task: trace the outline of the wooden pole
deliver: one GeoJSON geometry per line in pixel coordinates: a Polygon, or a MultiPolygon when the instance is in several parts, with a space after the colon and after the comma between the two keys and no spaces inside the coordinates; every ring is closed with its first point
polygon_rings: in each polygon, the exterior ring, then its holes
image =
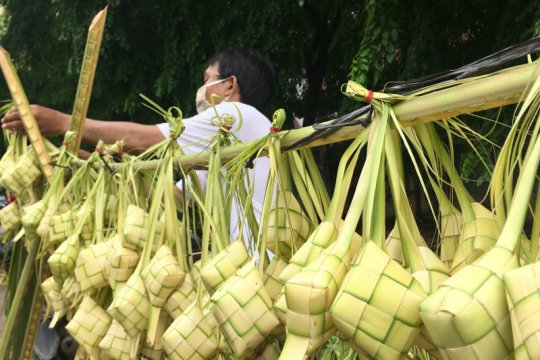
{"type": "MultiPolygon", "coordinates": [[[[454,86],[446,88],[413,98],[394,105],[394,110],[397,117],[405,126],[409,126],[448,118],[468,113],[473,113],[489,109],[520,102],[526,96],[530,86],[540,74],[540,63],[536,62],[507,69],[454,86]]],[[[309,148],[354,139],[359,132],[364,130],[364,125],[358,125],[342,127],[330,135],[323,137],[303,146],[309,148]]],[[[317,130],[312,126],[283,132],[282,147],[287,148],[308,136],[312,135],[317,130]]],[[[209,152],[185,155],[177,159],[177,163],[186,170],[198,166],[204,166],[208,163],[209,152]]],[[[226,161],[232,158],[251,143],[243,143],[227,147],[222,150],[222,160],[226,161]]],[[[135,163],[135,170],[151,170],[156,168],[160,160],[153,160],[135,163]]],[[[125,164],[111,164],[111,168],[120,168],[125,164]]],[[[358,119],[365,119],[367,115],[362,115],[358,119]]],[[[335,120],[324,123],[332,124],[335,120]]]]}

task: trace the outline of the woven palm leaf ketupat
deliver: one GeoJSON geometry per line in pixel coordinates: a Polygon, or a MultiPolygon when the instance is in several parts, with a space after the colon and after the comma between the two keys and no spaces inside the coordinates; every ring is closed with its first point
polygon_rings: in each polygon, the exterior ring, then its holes
{"type": "Polygon", "coordinates": [[[13,201],[5,207],[0,210],[0,223],[6,233],[16,228],[20,224],[21,220],[21,216],[19,207],[16,201],[13,201]]]}
{"type": "Polygon", "coordinates": [[[500,233],[500,225],[493,213],[479,203],[473,201],[468,191],[465,187],[454,165],[453,161],[436,132],[432,124],[426,124],[419,127],[417,132],[420,140],[429,152],[434,150],[441,164],[445,170],[450,180],[459,203],[463,219],[463,223],[460,235],[459,243],[454,256],[452,263],[451,273],[454,273],[464,266],[473,262],[480,257],[494,245],[500,233]]]}
{"type": "Polygon", "coordinates": [[[61,283],[70,275],[71,275],[74,270],[79,251],[79,241],[78,234],[74,234],[64,241],[60,245],[48,259],[48,262],[51,272],[56,280],[61,283]]]}
{"type": "Polygon", "coordinates": [[[66,326],[66,330],[76,339],[79,345],[83,347],[91,360],[100,360],[100,351],[99,344],[106,334],[111,324],[112,319],[108,313],[102,308],[89,296],[85,296],[78,308],[74,316],[66,326]]]}
{"type": "Polygon", "coordinates": [[[462,227],[459,243],[452,264],[451,272],[455,273],[466,265],[472,263],[492,248],[495,244],[497,239],[501,232],[499,224],[494,214],[479,203],[471,203],[475,218],[474,220],[464,220],[462,227]]]}
{"type": "MultiPolygon", "coordinates": [[[[396,220],[399,230],[405,265],[409,268],[413,276],[423,287],[428,294],[438,288],[441,283],[449,277],[449,269],[426,244],[421,234],[417,224],[405,191],[403,168],[403,164],[401,156],[401,144],[397,132],[388,132],[385,144],[388,176],[391,187],[396,215],[396,220]]],[[[396,129],[400,127],[395,121],[396,129]]]]}
{"type": "MultiPolygon", "coordinates": [[[[300,245],[304,243],[313,229],[312,223],[293,193],[290,176],[287,170],[288,165],[285,156],[281,156],[281,137],[277,136],[273,136],[268,139],[268,149],[271,166],[271,173],[268,179],[265,202],[272,202],[272,196],[275,192],[275,199],[270,211],[267,216],[266,208],[261,216],[263,220],[263,242],[269,250],[278,255],[288,258],[297,250],[300,245]]],[[[274,115],[272,128],[281,128],[285,119],[285,113],[277,111],[274,115]]]]}
{"type": "Polygon", "coordinates": [[[107,311],[124,329],[129,336],[133,339],[137,337],[142,331],[146,329],[148,321],[147,317],[150,312],[150,303],[141,275],[136,271],[128,280],[124,286],[115,294],[114,298],[107,311]]]}
{"type": "Polygon", "coordinates": [[[55,215],[51,216],[49,224],[49,235],[48,239],[49,243],[57,243],[65,241],[70,235],[73,231],[75,220],[73,211],[69,210],[68,211],[55,215]]]}
{"type": "Polygon", "coordinates": [[[112,359],[121,360],[131,360],[130,355],[131,342],[129,337],[126,333],[124,329],[117,321],[113,319],[110,326],[107,331],[107,332],[99,344],[99,348],[112,359]]]}
{"type": "Polygon", "coordinates": [[[54,315],[51,321],[51,325],[54,327],[58,320],[66,314],[67,310],[67,305],[66,301],[61,292],[61,284],[56,281],[54,277],[51,276],[42,282],[40,286],[41,290],[44,294],[45,299],[47,304],[47,309],[46,313],[48,314],[52,308],[54,315]]]}
{"type": "Polygon", "coordinates": [[[454,260],[456,251],[458,247],[461,229],[463,225],[463,217],[459,211],[453,206],[446,196],[438,186],[433,186],[433,188],[438,200],[440,216],[441,245],[440,258],[447,266],[451,267],[454,260]]]}
{"type": "MultiPolygon", "coordinates": [[[[174,256],[170,248],[166,245],[162,245],[148,264],[141,272],[141,276],[149,295],[152,308],[150,314],[149,323],[153,326],[157,325],[158,320],[161,309],[165,304],[168,298],[171,294],[184,279],[185,275],[179,265],[178,261],[174,256]]],[[[147,341],[150,345],[154,345],[154,340],[155,328],[149,328],[148,333],[149,337],[147,341]]]]}
{"type": "Polygon", "coordinates": [[[240,240],[234,241],[223,250],[207,262],[202,268],[201,273],[201,277],[206,289],[211,295],[230,277],[240,268],[250,260],[244,243],[240,240]]]}
{"type": "Polygon", "coordinates": [[[230,278],[212,295],[211,300],[213,305],[212,310],[226,341],[232,349],[237,358],[252,357],[259,346],[280,322],[272,310],[272,301],[264,285],[261,273],[255,266],[254,261],[250,261],[239,270],[230,278]]]}
{"type": "Polygon", "coordinates": [[[309,236],[313,229],[310,221],[307,217],[300,204],[290,190],[286,190],[276,195],[275,203],[269,216],[268,232],[266,242],[267,248],[275,254],[279,253],[282,256],[290,257],[296,247],[301,246],[309,236]]]}
{"type": "Polygon", "coordinates": [[[340,161],[335,187],[331,202],[325,218],[313,231],[307,240],[290,259],[288,265],[280,274],[280,280],[284,283],[295,275],[305,266],[315,259],[325,249],[329,246],[336,240],[342,216],[346,198],[357,159],[361,149],[366,144],[368,132],[364,132],[359,134],[343,155],[340,161]]]}
{"type": "Polygon", "coordinates": [[[363,169],[342,228],[335,243],[324,251],[321,255],[285,283],[284,290],[287,306],[286,320],[287,330],[287,336],[281,359],[289,359],[302,358],[306,353],[310,354],[323,345],[336,330],[330,315],[330,309],[343,279],[349,268],[351,257],[349,252],[353,236],[365,204],[375,201],[371,197],[374,193],[380,166],[382,162],[385,135],[388,117],[387,107],[383,104],[382,113],[376,114],[370,128],[366,163],[363,169]]]}
{"type": "Polygon", "coordinates": [[[23,208],[23,214],[21,218],[21,222],[25,231],[26,236],[32,239],[37,233],[37,228],[45,213],[47,208],[47,203],[43,199],[34,203],[23,208]]]}
{"type": "Polygon", "coordinates": [[[114,290],[116,290],[119,284],[125,283],[133,273],[140,259],[140,255],[136,251],[123,246],[117,234],[110,240],[111,244],[111,249],[107,254],[107,259],[105,267],[105,271],[110,287],[114,290]]]}
{"type": "Polygon", "coordinates": [[[400,359],[408,352],[420,330],[421,320],[417,310],[420,303],[427,295],[420,284],[405,270],[372,242],[368,241],[347,274],[332,306],[331,313],[335,325],[338,329],[340,337],[344,338],[355,350],[372,358],[383,359],[400,359]]]}
{"type": "Polygon", "coordinates": [[[279,295],[282,289],[284,284],[279,278],[280,273],[284,270],[288,263],[280,257],[274,256],[269,263],[263,276],[264,285],[272,301],[275,301],[279,295]]]}
{"type": "Polygon", "coordinates": [[[213,359],[218,351],[215,327],[210,324],[208,320],[208,314],[204,314],[200,306],[197,302],[193,302],[180,316],[176,318],[163,335],[162,341],[163,347],[169,359],[175,360],[208,359],[213,359]]]}
{"type": "Polygon", "coordinates": [[[401,242],[401,238],[399,232],[399,228],[397,222],[390,232],[385,242],[386,250],[392,259],[398,263],[403,264],[403,252],[401,242]]]}
{"type": "MultiPolygon", "coordinates": [[[[133,250],[142,251],[149,236],[150,221],[149,214],[142,209],[134,205],[128,205],[126,212],[125,224],[123,232],[122,245],[133,250]]],[[[155,237],[160,238],[164,225],[161,221],[156,224],[156,232],[155,237]]]]}
{"type": "Polygon", "coordinates": [[[107,258],[112,249],[110,242],[104,242],[100,243],[94,244],[80,251],[78,255],[74,272],[76,278],[80,285],[81,292],[93,289],[97,289],[105,287],[109,285],[106,274],[107,258]]]}
{"type": "MultiPolygon", "coordinates": [[[[494,247],[476,262],[463,268],[442,284],[440,288],[421,303],[420,312],[425,325],[434,342],[445,356],[451,359],[466,358],[478,359],[482,358],[499,359],[512,358],[514,349],[509,311],[507,305],[503,277],[504,273],[518,266],[515,250],[520,241],[528,206],[535,181],[540,157],[540,139],[537,134],[540,127],[538,120],[538,102],[533,100],[539,98],[540,80],[536,80],[513,126],[518,126],[531,122],[535,129],[531,134],[531,138],[524,157],[521,170],[508,215],[501,233],[494,247]]],[[[508,146],[508,138],[502,151],[508,146]]],[[[528,136],[527,132],[520,136],[528,136]]],[[[496,166],[502,166],[499,162],[496,166]]]]}
{"type": "MultiPolygon", "coordinates": [[[[421,300],[426,296],[425,292],[417,281],[411,275],[395,262],[373,241],[367,240],[347,274],[331,308],[330,312],[333,321],[339,332],[340,336],[349,341],[350,345],[359,352],[372,358],[389,359],[398,359],[408,352],[420,330],[421,321],[416,309],[421,300]],[[352,314],[350,309],[359,309],[352,314]]],[[[390,119],[393,110],[383,101],[377,106],[382,107],[382,119],[390,119]]],[[[352,94],[365,92],[358,84],[349,83],[348,91],[352,94]]],[[[383,132],[380,143],[374,142],[382,149],[387,141],[383,132]]],[[[377,181],[371,180],[370,194],[374,192],[377,181]]],[[[375,172],[369,175],[375,177],[385,173],[375,172]]],[[[368,223],[375,220],[366,218],[363,223],[368,223]]],[[[363,168],[361,176],[365,174],[363,168]]]]}
{"type": "Polygon", "coordinates": [[[540,352],[540,262],[536,262],[507,272],[503,275],[505,285],[508,305],[511,319],[515,358],[518,360],[535,358],[540,352]]]}
{"type": "Polygon", "coordinates": [[[197,260],[192,266],[190,272],[186,275],[184,280],[176,290],[172,293],[164,307],[171,317],[171,318],[175,319],[185,311],[197,298],[197,291],[202,298],[206,294],[206,290],[204,286],[201,282],[201,260],[197,260]]]}

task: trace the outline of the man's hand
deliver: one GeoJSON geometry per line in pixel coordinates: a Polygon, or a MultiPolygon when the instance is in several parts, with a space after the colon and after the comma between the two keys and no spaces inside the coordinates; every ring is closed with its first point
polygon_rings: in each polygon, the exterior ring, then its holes
{"type": "MultiPolygon", "coordinates": [[[[69,115],[53,109],[37,105],[31,105],[30,107],[40,130],[43,136],[47,137],[60,135],[64,135],[67,130],[68,132],[71,122],[71,116],[69,115]]],[[[15,131],[20,134],[24,134],[25,130],[19,113],[17,109],[12,109],[2,120],[2,127],[5,129],[15,131]]]]}

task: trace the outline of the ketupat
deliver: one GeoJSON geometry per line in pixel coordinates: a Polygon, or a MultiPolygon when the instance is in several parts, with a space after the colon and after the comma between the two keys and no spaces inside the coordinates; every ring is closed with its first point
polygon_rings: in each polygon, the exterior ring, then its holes
{"type": "MultiPolygon", "coordinates": [[[[509,310],[506,301],[505,289],[502,276],[506,272],[519,266],[515,252],[520,241],[526,214],[536,177],[540,156],[540,144],[538,116],[538,102],[533,100],[539,97],[540,80],[537,79],[513,126],[520,126],[520,120],[534,121],[534,130],[525,154],[521,160],[523,164],[506,221],[499,237],[494,247],[476,262],[463,268],[442,284],[440,288],[421,303],[420,313],[427,329],[434,342],[445,356],[452,359],[464,358],[512,358],[514,350],[509,310]]],[[[509,161],[501,157],[499,161],[509,161]]]]}

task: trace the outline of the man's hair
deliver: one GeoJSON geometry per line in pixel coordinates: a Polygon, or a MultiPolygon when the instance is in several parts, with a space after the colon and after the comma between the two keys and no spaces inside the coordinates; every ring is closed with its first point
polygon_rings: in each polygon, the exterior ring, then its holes
{"type": "Polygon", "coordinates": [[[236,76],[239,88],[241,100],[244,103],[253,106],[261,111],[270,99],[273,88],[275,73],[272,64],[257,51],[246,47],[235,46],[224,49],[212,56],[207,62],[207,66],[218,65],[220,79],[224,79],[233,75],[236,76]]]}

